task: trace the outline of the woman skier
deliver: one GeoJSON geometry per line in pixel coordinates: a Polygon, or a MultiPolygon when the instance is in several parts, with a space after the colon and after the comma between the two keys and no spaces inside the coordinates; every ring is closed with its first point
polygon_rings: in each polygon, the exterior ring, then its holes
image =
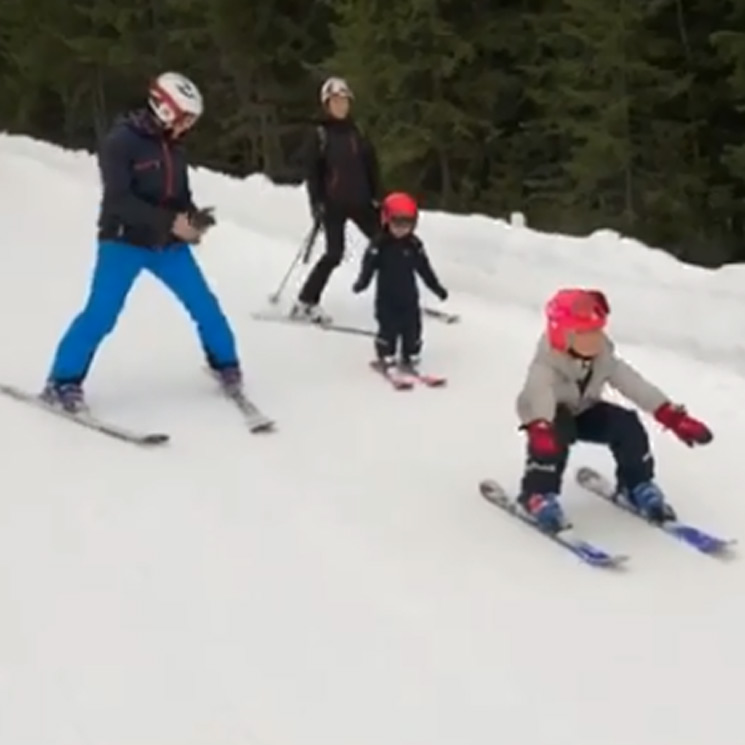
{"type": "Polygon", "coordinates": [[[673,404],[667,395],[643,377],[615,353],[613,344],[604,331],[610,311],[606,296],[598,290],[562,289],[546,304],[546,329],[539,341],[517,401],[517,410],[522,429],[527,433],[527,461],[517,502],[547,532],[557,532],[568,525],[559,502],[562,479],[572,444],[576,441],[607,445],[615,459],[617,488],[622,498],[651,522],[675,519],[675,513],[654,481],[654,461],[647,432],[635,411],[601,399],[604,385],[610,385],[689,446],[708,444],[714,437],[706,425],[688,415],[683,407],[673,404]]]}
{"type": "Polygon", "coordinates": [[[379,227],[378,201],[381,195],[381,186],[377,152],[372,142],[358,127],[351,114],[352,90],[344,78],[330,77],[322,86],[320,96],[324,116],[314,129],[307,150],[306,183],[313,219],[322,226],[326,243],[325,250],[309,274],[291,311],[292,318],[318,323],[329,323],[333,319],[320,308],[320,300],[332,274],[342,260],[345,250],[345,226],[350,219],[368,239],[372,239],[379,227]]]}

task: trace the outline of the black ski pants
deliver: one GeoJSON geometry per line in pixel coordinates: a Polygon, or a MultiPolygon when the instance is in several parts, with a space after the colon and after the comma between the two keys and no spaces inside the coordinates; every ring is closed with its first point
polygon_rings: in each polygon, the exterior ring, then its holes
{"type": "Polygon", "coordinates": [[[380,220],[378,211],[372,204],[368,206],[347,209],[331,206],[325,210],[322,222],[326,241],[325,252],[319,259],[311,271],[300,292],[298,299],[303,302],[313,305],[318,304],[322,294],[335,268],[341,263],[345,249],[345,229],[347,220],[351,220],[370,241],[380,229],[380,220]]]}
{"type": "Polygon", "coordinates": [[[578,442],[608,445],[615,460],[617,486],[631,489],[643,482],[651,480],[654,475],[654,463],[647,432],[635,411],[607,402],[599,402],[577,416],[564,407],[558,406],[554,424],[561,446],[561,452],[555,457],[538,456],[528,447],[526,467],[522,481],[521,490],[522,495],[560,493],[563,474],[567,464],[571,445],[578,442]]]}
{"type": "Polygon", "coordinates": [[[376,304],[376,319],[378,323],[378,328],[375,340],[375,347],[376,353],[379,358],[395,356],[400,347],[401,359],[406,362],[411,361],[421,353],[422,345],[422,325],[420,308],[416,305],[399,307],[376,304]]]}

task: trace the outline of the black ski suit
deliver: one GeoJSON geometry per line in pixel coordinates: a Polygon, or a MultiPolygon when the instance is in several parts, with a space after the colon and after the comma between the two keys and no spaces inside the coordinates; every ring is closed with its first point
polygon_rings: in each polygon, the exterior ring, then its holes
{"type": "Polygon", "coordinates": [[[299,295],[299,301],[313,305],[317,304],[333,271],[341,262],[345,248],[345,228],[347,220],[351,219],[368,239],[372,239],[381,227],[377,204],[382,195],[377,155],[373,145],[359,130],[350,118],[339,120],[330,118],[322,121],[315,127],[307,148],[306,175],[306,186],[314,219],[319,219],[324,229],[326,244],[325,251],[310,273],[299,295]]]}
{"type": "Polygon", "coordinates": [[[430,263],[421,241],[413,234],[398,238],[383,230],[371,243],[364,254],[359,276],[353,287],[355,293],[364,292],[377,272],[375,307],[376,319],[379,327],[375,341],[376,353],[380,359],[395,357],[399,340],[401,344],[401,357],[404,362],[412,362],[420,354],[422,346],[422,331],[417,274],[427,287],[442,300],[447,299],[447,292],[440,283],[430,263]]]}

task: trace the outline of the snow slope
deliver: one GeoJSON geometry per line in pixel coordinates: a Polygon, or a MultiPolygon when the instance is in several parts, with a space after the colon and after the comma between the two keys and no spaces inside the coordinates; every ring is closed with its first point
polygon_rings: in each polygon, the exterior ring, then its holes
{"type": "MultiPolygon", "coordinates": [[[[171,447],[145,453],[8,401],[0,402],[4,477],[0,507],[0,745],[515,745],[741,745],[745,736],[740,710],[745,664],[744,564],[710,561],[567,485],[567,503],[579,524],[599,541],[634,557],[623,577],[588,568],[495,510],[477,495],[476,482],[488,474],[514,485],[520,473],[522,447],[512,403],[541,324],[541,304],[561,284],[598,283],[614,304],[613,329],[625,355],[716,429],[712,447],[691,452],[654,427],[660,478],[686,517],[724,533],[745,534],[745,510],[737,465],[745,430],[744,269],[697,270],[610,233],[572,240],[490,220],[425,214],[421,234],[464,322],[456,327],[427,323],[425,355],[431,369],[449,374],[449,389],[395,394],[367,371],[370,339],[251,321],[250,312],[262,308],[308,227],[305,197],[300,189],[274,187],[261,177],[239,180],[197,171],[194,190],[204,204],[217,204],[220,223],[198,252],[238,333],[253,396],[281,426],[276,436],[250,436],[205,379],[190,323],[165,291],[143,276],[115,333],[102,349],[88,387],[91,404],[121,422],[171,431],[171,447]]],[[[59,334],[83,301],[93,254],[99,183],[93,159],[23,138],[0,137],[0,221],[5,269],[0,277],[1,379],[40,387],[59,334]]],[[[371,323],[372,294],[351,296],[356,255],[333,279],[327,308],[348,323],[371,323]]],[[[571,460],[609,467],[606,452],[585,446],[571,460]]]]}

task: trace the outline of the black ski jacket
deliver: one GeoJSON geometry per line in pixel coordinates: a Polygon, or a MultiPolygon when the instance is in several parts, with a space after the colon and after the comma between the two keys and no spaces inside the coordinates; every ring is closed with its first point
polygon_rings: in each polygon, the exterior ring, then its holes
{"type": "Polygon", "coordinates": [[[447,292],[442,286],[431,265],[421,240],[413,234],[398,239],[387,231],[384,231],[370,243],[363,257],[360,273],[353,287],[353,292],[363,292],[377,273],[376,300],[376,308],[387,310],[410,310],[419,308],[418,275],[429,289],[442,300],[447,299],[447,292]]]}
{"type": "Polygon", "coordinates": [[[382,197],[378,159],[374,146],[360,131],[351,119],[338,120],[329,118],[317,123],[306,147],[306,186],[312,209],[316,212],[321,206],[332,211],[345,211],[368,207],[382,197]]]}

